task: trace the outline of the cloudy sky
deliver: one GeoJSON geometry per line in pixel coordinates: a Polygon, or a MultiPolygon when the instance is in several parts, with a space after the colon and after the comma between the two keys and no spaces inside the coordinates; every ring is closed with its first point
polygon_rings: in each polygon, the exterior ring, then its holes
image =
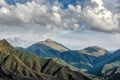
{"type": "Polygon", "coordinates": [[[120,5],[120,0],[116,0],[112,1],[108,0],[0,0],[0,39],[7,38],[12,38],[17,37],[24,40],[28,41],[35,42],[49,38],[61,43],[72,49],[81,49],[90,46],[95,45],[106,48],[106,49],[111,50],[115,50],[120,48],[120,8],[119,3],[120,5]]]}

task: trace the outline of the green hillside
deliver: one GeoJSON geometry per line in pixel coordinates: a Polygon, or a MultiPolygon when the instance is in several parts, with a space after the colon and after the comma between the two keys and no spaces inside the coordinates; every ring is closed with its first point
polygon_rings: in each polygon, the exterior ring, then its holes
{"type": "Polygon", "coordinates": [[[71,69],[70,68],[58,63],[58,62],[55,61],[57,60],[51,59],[41,58],[35,55],[24,52],[19,51],[17,50],[9,44],[6,40],[2,40],[1,42],[0,40],[0,78],[2,78],[4,80],[92,80],[90,79],[84,74],[78,71],[75,71],[71,69]]]}

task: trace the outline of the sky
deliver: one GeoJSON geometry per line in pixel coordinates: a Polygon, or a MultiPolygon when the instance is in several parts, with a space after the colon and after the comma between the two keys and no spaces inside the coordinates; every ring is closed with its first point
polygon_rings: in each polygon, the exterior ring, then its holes
{"type": "Polygon", "coordinates": [[[112,1],[108,0],[0,0],[0,39],[17,37],[24,40],[32,42],[35,42],[49,38],[61,43],[66,46],[72,49],[81,49],[86,47],[95,45],[106,48],[106,49],[111,50],[115,50],[120,49],[120,42],[119,44],[120,38],[120,8],[119,3],[120,5],[120,0],[116,0],[112,1]]]}

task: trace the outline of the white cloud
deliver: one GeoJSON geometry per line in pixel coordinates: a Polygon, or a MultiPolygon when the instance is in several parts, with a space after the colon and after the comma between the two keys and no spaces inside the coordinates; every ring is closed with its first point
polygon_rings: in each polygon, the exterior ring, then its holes
{"type": "Polygon", "coordinates": [[[45,27],[48,26],[52,28],[67,29],[74,30],[79,29],[77,30],[81,30],[82,26],[84,25],[83,20],[87,23],[86,26],[88,25],[90,26],[86,28],[89,29],[106,32],[120,32],[119,21],[119,15],[118,13],[114,14],[107,8],[104,6],[104,2],[101,0],[91,0],[87,2],[82,10],[80,5],[73,6],[72,4],[68,5],[68,9],[60,9],[61,5],[60,3],[56,1],[53,5],[48,2],[46,1],[48,0],[33,0],[32,2],[28,2],[24,4],[21,4],[17,3],[16,6],[6,5],[6,3],[2,0],[0,3],[1,3],[3,7],[0,10],[0,25],[12,25],[12,26],[28,24],[37,24],[41,25],[45,27]],[[78,24],[76,29],[76,26],[76,25],[74,24],[78,24]]]}
{"type": "Polygon", "coordinates": [[[52,9],[54,12],[59,12],[57,11],[61,8],[58,6],[53,6],[52,9]]]}
{"type": "MultiPolygon", "coordinates": [[[[110,39],[109,36],[106,40],[105,37],[102,37],[103,36],[107,36],[107,35],[101,35],[101,33],[97,34],[98,35],[92,36],[92,35],[97,33],[88,33],[85,31],[83,35],[81,31],[83,30],[87,30],[88,29],[92,31],[94,30],[96,31],[113,33],[114,32],[120,32],[120,14],[117,8],[115,7],[111,9],[109,5],[110,4],[117,4],[109,0],[86,0],[86,3],[82,5],[84,6],[82,9],[81,5],[78,5],[74,6],[71,4],[69,4],[67,9],[62,9],[61,7],[62,3],[61,5],[57,0],[52,4],[51,4],[46,0],[33,0],[32,2],[28,2],[24,4],[17,3],[15,6],[6,4],[4,0],[0,0],[0,6],[2,6],[0,9],[0,38],[17,37],[30,40],[34,42],[35,41],[42,40],[48,38],[52,38],[59,41],[60,40],[62,41],[60,42],[69,41],[65,44],[68,45],[72,42],[71,46],[74,45],[75,49],[76,48],[81,45],[81,46],[86,47],[90,45],[98,45],[108,47],[110,46],[115,47],[115,48],[120,46],[119,41],[115,41],[114,39],[120,40],[118,37],[113,37],[113,35],[111,34],[107,34],[112,36],[110,39]],[[72,33],[67,34],[65,33],[66,31],[65,30],[69,31],[72,33]],[[71,31],[76,31],[76,34],[73,34],[71,31]],[[112,44],[108,44],[111,43],[112,43],[112,41],[116,43],[112,44]],[[109,38],[110,42],[108,41],[107,43],[107,41],[109,38]],[[95,38],[96,38],[94,41],[92,40],[95,38]],[[78,44],[78,43],[80,39],[80,43],[78,44]],[[78,46],[75,47],[75,45],[78,45],[78,46]],[[101,37],[104,39],[100,39],[101,37]],[[73,36],[69,36],[71,35],[73,35],[73,36]],[[66,36],[66,38],[63,37],[66,36]],[[90,36],[88,35],[91,34],[90,36]]],[[[116,1],[118,0],[114,0],[116,1]]]]}
{"type": "Polygon", "coordinates": [[[6,2],[4,0],[0,0],[0,6],[6,5],[6,2]]]}
{"type": "Polygon", "coordinates": [[[119,14],[118,13],[114,14],[109,10],[105,7],[104,6],[102,0],[91,0],[91,3],[95,3],[98,5],[94,7],[88,6],[86,6],[86,9],[85,7],[83,13],[85,21],[89,24],[91,29],[99,31],[108,32],[120,32],[120,25],[119,27],[120,22],[118,18],[119,14]]]}
{"type": "Polygon", "coordinates": [[[120,0],[112,0],[114,1],[107,0],[103,0],[104,3],[102,4],[107,8],[112,12],[115,13],[120,13],[120,0]]]}
{"type": "MultiPolygon", "coordinates": [[[[65,24],[71,28],[69,29],[74,29],[72,28],[74,24],[75,23],[77,23],[72,21],[74,18],[75,20],[74,16],[75,12],[72,16],[72,13],[69,12],[69,10],[63,10],[59,8],[61,7],[56,5],[52,5],[45,3],[40,2],[37,0],[36,1],[28,2],[24,4],[21,4],[17,3],[16,6],[10,6],[12,5],[6,6],[4,4],[0,10],[0,25],[2,26],[6,25],[11,26],[9,25],[16,26],[21,25],[23,26],[25,24],[38,24],[44,26],[44,27],[49,26],[53,28],[53,27],[56,28],[60,28],[64,29],[66,27],[62,24],[66,23],[65,24]]],[[[77,20],[76,20],[77,22],[79,21],[77,20]]]]}
{"type": "Polygon", "coordinates": [[[9,13],[9,9],[3,7],[0,9],[3,14],[5,14],[9,13]]]}
{"type": "Polygon", "coordinates": [[[61,20],[62,22],[61,18],[60,14],[59,14],[55,12],[54,14],[53,12],[53,15],[52,20],[57,24],[61,24],[61,20]]]}
{"type": "Polygon", "coordinates": [[[74,30],[79,30],[77,29],[81,26],[78,24],[74,24],[74,30]]]}

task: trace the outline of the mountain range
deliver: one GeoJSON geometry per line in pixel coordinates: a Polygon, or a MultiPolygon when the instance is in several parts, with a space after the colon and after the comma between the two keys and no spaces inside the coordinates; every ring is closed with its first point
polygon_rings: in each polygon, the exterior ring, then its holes
{"type": "Polygon", "coordinates": [[[107,50],[101,47],[96,46],[92,46],[85,48],[81,50],[72,50],[57,42],[50,39],[48,39],[44,41],[40,41],[34,44],[33,44],[26,48],[19,47],[15,47],[15,48],[12,46],[5,40],[0,41],[0,51],[1,55],[0,60],[2,76],[0,77],[4,78],[9,79],[7,78],[16,79],[20,78],[21,80],[24,79],[35,79],[42,78],[39,80],[48,80],[45,78],[50,77],[50,80],[57,80],[61,79],[66,80],[108,80],[119,80],[120,70],[120,50],[117,50],[114,52],[107,51],[107,50]]]}
{"type": "MultiPolygon", "coordinates": [[[[95,72],[93,72],[95,73],[91,72],[92,68],[95,68],[93,67],[98,65],[97,61],[98,62],[101,62],[101,59],[104,58],[110,54],[110,52],[109,52],[103,48],[97,46],[93,46],[80,50],[72,50],[64,46],[59,43],[57,43],[57,42],[50,39],[48,39],[44,41],[40,41],[34,44],[33,44],[27,48],[23,49],[19,48],[17,49],[21,50],[31,53],[35,54],[42,57],[53,58],[57,57],[58,58],[62,59],[63,60],[69,64],[78,68],[82,71],[88,72],[93,74],[97,74],[95,72]]],[[[104,65],[104,63],[101,63],[101,65],[104,65]]],[[[101,69],[103,66],[100,67],[100,68],[101,69]]],[[[96,71],[98,72],[97,70],[99,70],[98,68],[96,71]]]]}
{"type": "Polygon", "coordinates": [[[5,40],[1,40],[0,43],[0,78],[4,80],[91,80],[87,75],[73,68],[71,69],[72,66],[69,65],[63,61],[62,61],[58,59],[57,60],[57,61],[53,59],[49,59],[36,56],[36,55],[25,52],[19,51],[12,46],[5,40]]]}

